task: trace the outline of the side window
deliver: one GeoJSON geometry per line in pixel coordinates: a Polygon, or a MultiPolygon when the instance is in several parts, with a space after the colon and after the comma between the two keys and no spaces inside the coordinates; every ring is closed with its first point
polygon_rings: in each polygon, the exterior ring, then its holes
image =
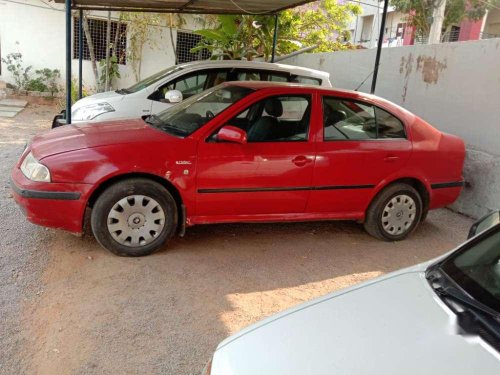
{"type": "Polygon", "coordinates": [[[170,82],[166,85],[160,89],[163,95],[169,90],[173,90],[173,89],[181,91],[184,99],[201,92],[205,89],[205,84],[208,76],[206,72],[202,72],[200,73],[188,74],[180,77],[175,80],[170,82]]]}
{"type": "Polygon", "coordinates": [[[389,113],[375,106],[375,113],[377,122],[378,130],[378,138],[406,138],[404,127],[401,121],[389,113]]]}
{"type": "Polygon", "coordinates": [[[261,79],[261,75],[259,71],[253,70],[238,70],[236,74],[236,79],[239,81],[260,81],[261,79]]]}
{"type": "Polygon", "coordinates": [[[321,85],[321,81],[320,79],[303,76],[297,76],[292,79],[292,82],[304,84],[313,85],[321,85]]]}
{"type": "Polygon", "coordinates": [[[208,80],[208,84],[206,85],[206,89],[217,86],[218,85],[227,81],[228,79],[228,70],[214,70],[210,72],[208,80]]]}
{"type": "MultiPolygon", "coordinates": [[[[270,97],[254,104],[243,111],[247,116],[247,120],[245,124],[245,129],[248,135],[248,142],[281,142],[306,141],[308,137],[308,133],[311,107],[311,97],[308,95],[296,95],[292,96],[284,96],[270,97]]],[[[241,119],[241,113],[228,123],[235,124],[241,119]]]]}
{"type": "Polygon", "coordinates": [[[356,102],[326,97],[323,100],[324,140],[355,140],[376,139],[376,123],[374,109],[372,106],[363,104],[356,102]]]}
{"type": "Polygon", "coordinates": [[[323,97],[323,106],[324,140],[359,140],[376,139],[399,138],[406,138],[403,123],[393,115],[382,109],[372,105],[350,100],[346,100],[337,98],[323,97]]]}
{"type": "Polygon", "coordinates": [[[283,74],[275,73],[269,73],[267,77],[268,82],[269,81],[276,82],[288,82],[288,76],[283,74]]]}

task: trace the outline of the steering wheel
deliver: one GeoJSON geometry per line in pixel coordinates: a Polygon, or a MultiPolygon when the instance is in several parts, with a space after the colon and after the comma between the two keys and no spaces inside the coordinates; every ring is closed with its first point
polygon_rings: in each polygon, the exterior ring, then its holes
{"type": "Polygon", "coordinates": [[[209,120],[215,117],[214,113],[212,111],[208,110],[206,112],[206,116],[209,120]]]}

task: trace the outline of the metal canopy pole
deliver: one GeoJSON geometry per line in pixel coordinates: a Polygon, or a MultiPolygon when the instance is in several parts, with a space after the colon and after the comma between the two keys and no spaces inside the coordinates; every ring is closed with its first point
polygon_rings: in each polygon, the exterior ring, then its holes
{"type": "Polygon", "coordinates": [[[83,10],[79,10],[79,14],[78,33],[79,37],[78,39],[79,61],[79,65],[78,67],[79,71],[78,94],[78,98],[81,99],[82,97],[83,88],[82,87],[82,83],[83,79],[82,74],[83,68],[82,70],[83,50],[83,37],[84,39],[83,30],[83,10]]]}
{"type": "Polygon", "coordinates": [[[275,56],[277,40],[278,30],[278,14],[275,14],[274,32],[273,39],[272,53],[271,62],[274,63],[275,61],[275,56]]]}
{"type": "Polygon", "coordinates": [[[384,34],[385,30],[385,26],[387,14],[389,0],[385,0],[384,5],[382,18],[381,22],[380,31],[378,42],[374,68],[372,82],[371,89],[370,93],[373,94],[375,91],[378,73],[381,52],[384,34]]]}
{"type": "Polygon", "coordinates": [[[71,124],[71,104],[72,106],[71,91],[72,86],[71,77],[71,0],[65,0],[66,32],[66,124],[71,124]]]}

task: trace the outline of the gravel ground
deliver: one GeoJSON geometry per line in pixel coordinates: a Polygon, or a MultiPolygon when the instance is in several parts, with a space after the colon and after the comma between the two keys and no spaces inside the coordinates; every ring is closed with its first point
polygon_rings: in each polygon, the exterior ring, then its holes
{"type": "Polygon", "coordinates": [[[49,253],[43,248],[43,244],[49,242],[51,238],[49,231],[43,230],[28,223],[13,202],[9,182],[10,171],[24,148],[24,144],[35,134],[47,128],[50,124],[40,118],[47,118],[55,109],[45,106],[33,106],[21,112],[15,119],[0,118],[0,261],[0,315],[1,319],[0,336],[0,374],[26,373],[27,368],[22,355],[24,348],[28,345],[29,339],[24,329],[23,304],[29,304],[39,299],[43,290],[39,284],[39,278],[44,267],[47,263],[49,253]]]}
{"type": "Polygon", "coordinates": [[[45,107],[29,107],[13,120],[0,120],[2,135],[0,142],[0,213],[0,246],[0,314],[3,323],[0,339],[0,370],[4,373],[75,374],[194,374],[199,372],[220,340],[246,326],[276,312],[327,293],[442,254],[464,240],[471,220],[447,210],[430,212],[428,219],[408,240],[397,243],[385,243],[369,237],[358,224],[347,222],[212,225],[190,228],[183,239],[174,239],[165,250],[146,258],[119,258],[103,250],[90,235],[78,238],[66,233],[38,228],[26,222],[10,197],[8,173],[21,151],[25,139],[47,127],[54,109],[45,107]]]}

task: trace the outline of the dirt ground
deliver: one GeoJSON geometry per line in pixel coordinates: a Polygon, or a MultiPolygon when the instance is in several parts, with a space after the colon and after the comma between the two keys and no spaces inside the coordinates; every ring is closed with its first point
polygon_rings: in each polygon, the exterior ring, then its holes
{"type": "Polygon", "coordinates": [[[43,229],[27,223],[12,199],[8,185],[9,171],[21,152],[25,141],[34,134],[49,128],[55,108],[31,105],[14,119],[0,119],[0,315],[2,319],[0,342],[0,373],[75,374],[197,374],[210,357],[218,342],[249,324],[294,305],[388,272],[432,258],[454,247],[465,239],[471,220],[445,209],[431,212],[427,220],[408,240],[397,243],[385,243],[369,237],[358,224],[347,222],[212,225],[189,228],[184,238],[174,239],[164,251],[145,258],[120,258],[102,249],[90,235],[79,238],[63,232],[43,229]]]}

